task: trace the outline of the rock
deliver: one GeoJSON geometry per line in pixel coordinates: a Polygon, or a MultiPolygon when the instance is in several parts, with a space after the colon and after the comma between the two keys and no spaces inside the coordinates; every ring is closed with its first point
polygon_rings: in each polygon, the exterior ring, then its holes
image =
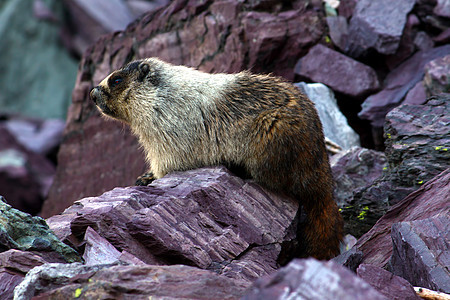
{"type": "Polygon", "coordinates": [[[4,122],[0,122],[0,183],[2,196],[7,197],[9,204],[16,208],[32,214],[37,214],[40,210],[52,182],[55,171],[55,166],[42,155],[33,152],[27,149],[17,141],[5,125],[4,122]]]}
{"type": "Polygon", "coordinates": [[[385,128],[386,142],[386,149],[385,153],[388,161],[388,167],[382,176],[371,185],[357,191],[349,202],[350,209],[343,208],[342,214],[346,222],[345,226],[349,233],[357,237],[369,230],[374,223],[392,206],[425,183],[449,167],[450,153],[447,146],[450,142],[450,129],[448,125],[450,112],[450,98],[448,94],[443,95],[430,98],[425,105],[402,105],[394,109],[387,115],[385,128]],[[357,218],[362,215],[364,220],[357,218]]]}
{"type": "Polygon", "coordinates": [[[332,90],[320,83],[308,84],[302,82],[294,84],[298,87],[313,101],[317,110],[322,123],[325,136],[327,138],[345,150],[355,146],[360,146],[359,137],[355,131],[349,126],[346,118],[340,111],[332,90]]]}
{"type": "Polygon", "coordinates": [[[325,84],[335,91],[354,97],[358,97],[366,95],[379,89],[380,85],[378,81],[377,76],[373,69],[336,51],[328,48],[320,44],[318,44],[311,48],[307,55],[301,58],[297,63],[295,67],[295,73],[314,82],[319,82],[325,84]]]}
{"type": "Polygon", "coordinates": [[[120,262],[131,264],[146,264],[140,260],[133,255],[125,251],[120,252],[111,244],[104,238],[100,236],[97,232],[90,227],[89,226],[86,230],[84,238],[85,244],[85,249],[83,257],[84,261],[86,265],[107,264],[111,264],[115,263],[120,262]]]}
{"type": "Polygon", "coordinates": [[[338,14],[348,19],[352,16],[358,0],[347,0],[345,1],[340,1],[338,9],[338,14]]]}
{"type": "MultiPolygon", "coordinates": [[[[450,227],[449,214],[447,211],[438,216],[421,220],[396,223],[392,225],[392,229],[393,253],[389,265],[393,273],[406,279],[414,285],[440,291],[446,293],[450,293],[450,274],[449,270],[450,264],[450,227]]],[[[447,194],[447,210],[450,198],[449,194],[447,194]]]]}
{"type": "Polygon", "coordinates": [[[342,16],[329,16],[326,18],[329,31],[330,37],[334,45],[335,45],[341,50],[345,50],[346,44],[347,44],[348,34],[348,26],[346,18],[342,16]]]}
{"type": "Polygon", "coordinates": [[[347,269],[333,262],[321,262],[311,258],[302,260],[295,260],[271,275],[260,278],[251,286],[248,292],[242,299],[244,300],[287,299],[374,299],[387,299],[368,284],[347,269]]]}
{"type": "Polygon", "coordinates": [[[2,252],[10,249],[14,249],[26,251],[30,251],[35,254],[40,256],[45,260],[51,262],[72,262],[81,261],[81,259],[75,251],[71,248],[59,241],[57,237],[52,233],[43,219],[39,217],[34,217],[15,209],[3,202],[3,197],[0,196],[0,251],[2,252]]]}
{"type": "Polygon", "coordinates": [[[418,190],[412,193],[400,202],[390,208],[388,212],[382,217],[378,221],[371,230],[362,236],[358,241],[355,247],[363,252],[363,262],[384,268],[387,264],[392,254],[391,226],[396,223],[419,220],[435,217],[442,215],[448,215],[448,207],[450,191],[450,168],[449,168],[428,182],[423,184],[418,190]]]}
{"type": "Polygon", "coordinates": [[[362,260],[363,254],[363,253],[354,247],[342,253],[336,257],[331,260],[338,264],[346,267],[355,273],[362,260]]]}
{"type": "Polygon", "coordinates": [[[425,103],[427,98],[425,89],[423,81],[419,81],[407,94],[403,102],[403,104],[421,105],[425,103]]]}
{"type": "Polygon", "coordinates": [[[250,3],[229,0],[219,1],[196,1],[174,0],[167,6],[145,15],[139,20],[130,25],[125,31],[104,36],[95,44],[87,50],[81,62],[73,94],[72,105],[69,110],[66,130],[58,157],[58,167],[56,177],[41,214],[46,218],[61,212],[76,200],[90,196],[98,195],[117,186],[125,186],[134,184],[136,177],[142,174],[147,167],[138,144],[127,128],[118,122],[106,122],[99,114],[88,95],[91,88],[103,79],[110,72],[132,59],[155,56],[172,63],[192,66],[208,72],[235,72],[245,69],[250,69],[256,72],[272,72],[292,80],[294,76],[292,68],[298,58],[322,37],[324,29],[324,22],[320,13],[311,8],[300,5],[303,1],[292,1],[292,7],[283,7],[283,12],[269,13],[276,7],[268,6],[267,11],[253,11],[250,3]]]}
{"type": "Polygon", "coordinates": [[[354,194],[373,182],[382,175],[384,169],[387,165],[386,158],[384,153],[359,147],[352,147],[352,148],[335,155],[331,157],[330,162],[336,186],[334,196],[339,207],[342,208],[348,205],[354,194]]]}
{"type": "Polygon", "coordinates": [[[441,17],[450,18],[450,2],[447,0],[437,0],[437,3],[433,10],[433,11],[436,15],[441,17]]]}
{"type": "MultiPolygon", "coordinates": [[[[248,281],[272,272],[279,267],[279,263],[289,261],[293,255],[290,251],[294,244],[295,233],[291,227],[297,213],[298,205],[294,199],[284,199],[265,190],[253,183],[247,182],[231,174],[221,166],[174,173],[169,174],[146,187],[117,188],[98,197],[86,198],[78,201],[61,215],[50,218],[48,222],[52,229],[54,224],[63,224],[54,230],[60,233],[63,240],[82,240],[89,226],[114,246],[119,251],[101,249],[100,253],[107,253],[109,262],[116,260],[120,252],[126,251],[147,264],[185,264],[215,271],[217,273],[248,281]]],[[[95,242],[100,245],[105,243],[95,242]]]]}
{"type": "MultiPolygon", "coordinates": [[[[53,19],[39,20],[33,14],[33,7],[28,0],[8,0],[2,2],[0,13],[0,35],[2,42],[0,46],[1,57],[0,62],[0,68],[2,72],[2,80],[0,80],[0,105],[2,112],[17,113],[33,117],[48,118],[65,118],[70,101],[71,92],[76,78],[77,66],[76,60],[70,57],[66,50],[62,47],[59,39],[60,23],[53,19]]],[[[40,0],[41,4],[45,4],[48,8],[60,21],[64,18],[62,1],[56,1],[40,0]]]]}
{"type": "Polygon", "coordinates": [[[41,258],[41,257],[35,254],[28,252],[11,249],[7,251],[0,253],[0,299],[12,299],[13,297],[14,288],[22,281],[28,271],[30,271],[33,267],[41,265],[47,262],[41,258]]]}
{"type": "Polygon", "coordinates": [[[59,119],[35,120],[35,121],[24,119],[13,119],[15,118],[3,122],[3,125],[21,144],[29,150],[42,155],[49,155],[54,149],[58,147],[61,141],[65,123],[59,119]]]}
{"type": "Polygon", "coordinates": [[[389,299],[396,300],[420,300],[421,298],[417,296],[412,285],[409,282],[402,278],[394,275],[388,271],[385,270],[379,267],[367,264],[363,264],[358,267],[357,271],[357,275],[372,286],[372,287],[385,296],[389,299]]]}
{"type": "Polygon", "coordinates": [[[442,93],[450,93],[450,54],[443,57],[435,59],[427,63],[424,68],[425,69],[424,82],[426,89],[428,97],[442,93]]]}
{"type": "Polygon", "coordinates": [[[415,0],[405,0],[392,2],[388,0],[370,1],[372,0],[358,0],[354,12],[349,24],[349,33],[347,51],[352,57],[359,57],[367,50],[371,48],[382,54],[386,55],[395,53],[399,45],[403,30],[406,23],[407,16],[415,4],[415,0]]]}
{"type": "Polygon", "coordinates": [[[70,299],[77,298],[114,299],[119,298],[132,299],[238,299],[243,295],[248,284],[222,276],[218,275],[213,272],[192,267],[179,265],[175,266],[145,266],[107,265],[85,266],[78,263],[71,264],[47,264],[35,268],[27,274],[24,281],[17,287],[14,293],[14,299],[20,300],[31,299],[70,299]]]}
{"type": "Polygon", "coordinates": [[[388,74],[384,82],[383,90],[368,97],[362,105],[362,110],[358,115],[361,119],[365,119],[370,121],[373,127],[381,128],[384,124],[386,115],[390,110],[399,105],[400,105],[405,96],[417,83],[423,79],[425,73],[424,68],[426,63],[437,58],[442,57],[450,53],[450,45],[445,45],[424,52],[420,51],[404,62],[388,74]]]}

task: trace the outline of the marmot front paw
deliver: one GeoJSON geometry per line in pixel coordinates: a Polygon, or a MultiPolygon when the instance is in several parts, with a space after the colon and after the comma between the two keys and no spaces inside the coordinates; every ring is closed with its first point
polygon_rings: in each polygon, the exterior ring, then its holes
{"type": "Polygon", "coordinates": [[[145,173],[137,178],[136,182],[135,183],[136,186],[146,186],[152,182],[156,179],[153,174],[154,173],[148,172],[150,173],[145,173]]]}

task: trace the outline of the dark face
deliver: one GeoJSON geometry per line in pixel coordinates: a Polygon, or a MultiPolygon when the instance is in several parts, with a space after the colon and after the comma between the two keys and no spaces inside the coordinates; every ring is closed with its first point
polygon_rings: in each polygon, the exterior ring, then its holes
{"type": "Polygon", "coordinates": [[[132,62],[120,69],[112,73],[108,76],[97,86],[92,89],[89,96],[103,114],[108,116],[128,123],[130,114],[129,105],[130,97],[133,97],[134,88],[137,82],[142,82],[145,78],[149,71],[149,65],[141,60],[132,62]]]}

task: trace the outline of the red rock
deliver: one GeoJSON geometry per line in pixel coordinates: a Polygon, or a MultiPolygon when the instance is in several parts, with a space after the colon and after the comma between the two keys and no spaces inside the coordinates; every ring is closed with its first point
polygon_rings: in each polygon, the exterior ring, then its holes
{"type": "Polygon", "coordinates": [[[295,67],[295,73],[312,81],[322,83],[330,87],[334,90],[344,94],[356,97],[368,94],[379,89],[379,83],[375,71],[369,67],[338,52],[328,48],[320,44],[318,44],[310,49],[309,53],[298,61],[295,67]],[[350,82],[353,84],[348,84],[350,82]]]}
{"type": "Polygon", "coordinates": [[[418,296],[417,296],[412,285],[408,281],[385,270],[379,267],[367,264],[361,264],[357,270],[357,275],[372,286],[372,287],[385,296],[389,299],[396,300],[417,300],[422,299],[418,296]]]}
{"type": "MultiPolygon", "coordinates": [[[[415,286],[423,287],[447,293],[450,293],[450,274],[449,270],[450,264],[450,243],[450,215],[447,211],[431,218],[421,220],[397,223],[392,226],[393,253],[389,265],[393,273],[406,279],[415,286]]],[[[448,211],[450,196],[447,194],[447,209],[448,211]]]]}
{"type": "Polygon", "coordinates": [[[363,263],[370,264],[384,268],[392,255],[391,227],[394,223],[426,219],[448,212],[448,207],[450,191],[450,168],[449,168],[425,184],[420,188],[395,205],[374,225],[372,229],[361,237],[358,241],[355,247],[363,252],[363,263]]]}

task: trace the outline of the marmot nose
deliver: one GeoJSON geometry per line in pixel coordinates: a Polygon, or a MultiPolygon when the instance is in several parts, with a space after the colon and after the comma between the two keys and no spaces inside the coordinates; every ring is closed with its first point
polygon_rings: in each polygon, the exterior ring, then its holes
{"type": "Polygon", "coordinates": [[[93,101],[96,105],[100,96],[99,93],[100,92],[98,87],[96,87],[92,89],[90,93],[90,97],[92,101],[93,101]]]}

